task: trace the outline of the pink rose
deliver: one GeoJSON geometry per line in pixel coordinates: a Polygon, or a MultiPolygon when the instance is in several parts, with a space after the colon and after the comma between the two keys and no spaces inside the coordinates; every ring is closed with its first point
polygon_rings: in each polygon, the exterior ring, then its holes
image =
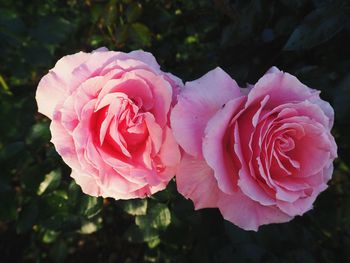
{"type": "Polygon", "coordinates": [[[333,110],[328,103],[320,99],[318,91],[308,88],[293,76],[273,68],[252,87],[241,91],[237,84],[222,69],[218,68],[209,72],[198,80],[186,83],[185,88],[178,98],[178,102],[171,113],[171,122],[176,140],[185,151],[176,176],[178,190],[186,197],[192,199],[196,209],[218,206],[224,218],[246,230],[257,230],[259,226],[265,224],[287,222],[297,215],[301,215],[312,208],[313,203],[320,192],[326,189],[333,170],[332,162],[337,156],[337,147],[330,131],[333,124],[333,110]]]}
{"type": "Polygon", "coordinates": [[[95,196],[112,197],[116,199],[142,198],[165,188],[170,179],[174,176],[181,157],[178,145],[175,141],[169,123],[169,112],[175,101],[176,94],[182,84],[181,80],[167,73],[162,72],[154,57],[149,53],[141,51],[135,51],[128,53],[109,51],[105,49],[100,49],[90,53],[81,52],[63,57],[40,81],[36,95],[39,111],[52,120],[50,128],[52,135],[52,141],[57,151],[72,169],[71,175],[82,188],[85,193],[95,196]]]}

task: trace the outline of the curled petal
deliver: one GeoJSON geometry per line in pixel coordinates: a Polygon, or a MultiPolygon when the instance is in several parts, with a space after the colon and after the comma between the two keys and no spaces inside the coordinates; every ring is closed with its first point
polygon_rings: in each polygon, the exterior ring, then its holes
{"type": "Polygon", "coordinates": [[[217,182],[213,174],[213,170],[206,164],[204,160],[200,160],[193,157],[185,153],[183,157],[177,172],[176,177],[177,189],[184,197],[189,198],[193,201],[196,209],[215,207],[217,207],[217,203],[220,191],[217,186],[217,182]]]}
{"type": "Polygon", "coordinates": [[[290,102],[299,102],[314,98],[318,96],[319,92],[315,90],[311,89],[303,84],[294,76],[290,74],[279,71],[278,72],[277,68],[270,73],[265,74],[262,78],[260,78],[248,95],[248,100],[247,105],[253,103],[263,97],[269,94],[270,98],[269,105],[270,109],[273,109],[278,106],[290,102]]]}
{"type": "Polygon", "coordinates": [[[226,73],[220,68],[216,68],[198,79],[185,84],[185,88],[178,97],[178,102],[172,111],[171,116],[171,126],[174,132],[174,135],[177,141],[186,152],[194,156],[202,156],[202,152],[201,147],[202,143],[202,139],[206,125],[210,118],[226,103],[230,100],[241,96],[239,87],[235,81],[226,73]]]}
{"type": "Polygon", "coordinates": [[[219,197],[218,206],[224,218],[229,221],[246,230],[250,230],[257,231],[260,226],[265,224],[276,223],[281,223],[290,221],[293,217],[283,212],[275,206],[263,206],[248,197],[244,194],[240,191],[229,195],[221,192],[219,197]]]}
{"type": "Polygon", "coordinates": [[[159,72],[160,68],[160,67],[155,58],[151,53],[143,51],[144,50],[136,50],[129,53],[128,54],[129,57],[134,59],[137,60],[141,61],[147,65],[147,66],[152,68],[158,72],[159,72]]]}
{"type": "Polygon", "coordinates": [[[51,134],[52,136],[51,141],[54,145],[56,150],[67,164],[74,169],[80,170],[81,167],[77,157],[77,153],[75,147],[74,141],[62,124],[60,123],[61,119],[61,114],[60,112],[56,112],[51,123],[50,128],[51,134]]]}
{"type": "MultiPolygon", "coordinates": [[[[208,164],[214,171],[214,175],[218,182],[219,188],[224,192],[229,194],[236,190],[235,186],[237,185],[238,171],[241,165],[238,160],[234,161],[235,157],[234,149],[230,147],[224,139],[228,127],[231,120],[234,119],[241,109],[241,107],[245,101],[244,96],[230,101],[210,119],[205,130],[205,136],[203,140],[203,154],[205,159],[208,164]]],[[[230,136],[234,137],[233,132],[230,136]]]]}
{"type": "Polygon", "coordinates": [[[75,54],[66,56],[60,59],[56,64],[54,68],[50,70],[48,74],[43,77],[40,81],[36,93],[36,99],[38,106],[38,111],[43,114],[52,119],[54,110],[58,104],[62,103],[65,99],[70,93],[70,85],[72,81],[72,74],[73,70],[87,60],[90,56],[90,54],[81,52],[75,54]]]}
{"type": "Polygon", "coordinates": [[[175,140],[171,130],[169,127],[166,127],[163,134],[164,134],[164,139],[161,148],[160,147],[159,157],[161,160],[163,165],[173,167],[177,165],[180,161],[181,156],[179,147],[178,146],[175,140]]]}
{"type": "Polygon", "coordinates": [[[71,176],[81,188],[84,193],[92,196],[96,196],[96,197],[101,195],[101,191],[99,186],[96,181],[96,179],[89,175],[80,171],[78,172],[72,169],[71,176]]]}

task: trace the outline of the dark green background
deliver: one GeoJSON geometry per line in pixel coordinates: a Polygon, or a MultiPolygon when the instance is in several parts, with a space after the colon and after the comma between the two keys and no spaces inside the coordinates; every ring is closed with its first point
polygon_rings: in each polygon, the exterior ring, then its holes
{"type": "Polygon", "coordinates": [[[303,0],[263,0],[249,1],[159,0],[135,1],[131,0],[89,1],[70,0],[24,1],[0,0],[0,227],[0,262],[307,262],[350,262],[350,142],[348,133],[350,121],[350,23],[349,1],[303,0]],[[336,122],[333,132],[339,147],[339,157],[335,163],[335,171],[329,188],[319,196],[312,211],[286,224],[263,226],[258,233],[246,232],[223,220],[216,209],[194,211],[192,203],[184,199],[176,192],[175,183],[171,182],[167,189],[146,200],[124,201],[104,200],[83,195],[80,189],[69,176],[70,171],[49,142],[49,120],[37,112],[34,96],[38,81],[61,56],[82,50],[89,51],[101,46],[126,51],[141,48],[153,53],[164,70],[172,72],[185,80],[193,80],[219,65],[241,84],[253,83],[273,65],[293,74],[310,87],[321,90],[323,98],[332,104],[336,113],[336,122]]]}

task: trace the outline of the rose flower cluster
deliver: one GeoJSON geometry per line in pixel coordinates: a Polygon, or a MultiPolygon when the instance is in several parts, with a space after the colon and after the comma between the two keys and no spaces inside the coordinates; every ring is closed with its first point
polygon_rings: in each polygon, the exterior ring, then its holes
{"type": "Polygon", "coordinates": [[[207,208],[218,208],[225,219],[246,230],[258,230],[260,225],[285,222],[310,210],[318,194],[326,189],[333,172],[333,161],[337,156],[337,146],[331,133],[334,117],[333,107],[319,97],[319,91],[308,88],[295,77],[273,67],[255,84],[241,89],[232,78],[220,68],[211,70],[199,79],[184,83],[171,73],[163,72],[152,54],[142,51],[133,51],[129,53],[110,51],[102,48],[90,53],[81,52],[61,58],[51,70],[41,80],[37,88],[36,97],[39,112],[51,119],[52,143],[65,162],[72,170],[71,175],[86,194],[121,199],[144,198],[164,189],[170,180],[175,176],[178,191],[185,197],[192,200],[196,209],[207,208]]]}

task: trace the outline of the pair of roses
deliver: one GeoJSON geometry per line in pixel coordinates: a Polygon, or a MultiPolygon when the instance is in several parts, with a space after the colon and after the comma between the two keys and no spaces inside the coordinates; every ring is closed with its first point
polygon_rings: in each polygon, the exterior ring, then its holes
{"type": "Polygon", "coordinates": [[[241,89],[229,75],[219,68],[210,71],[200,78],[185,84],[172,74],[163,72],[152,54],[142,51],[135,51],[128,53],[109,51],[103,48],[90,53],[81,52],[61,58],[52,70],[42,78],[38,86],[36,95],[39,111],[52,120],[50,128],[53,142],[57,151],[72,169],[71,175],[86,194],[120,199],[143,198],[163,189],[176,173],[177,191],[193,201],[196,209],[212,207],[219,208],[224,218],[246,230],[257,230],[260,225],[287,221],[308,211],[319,193],[327,188],[333,169],[332,162],[337,157],[335,141],[330,132],[333,124],[334,112],[328,103],[320,99],[318,91],[306,87],[296,78],[273,67],[253,86],[241,89]]]}

